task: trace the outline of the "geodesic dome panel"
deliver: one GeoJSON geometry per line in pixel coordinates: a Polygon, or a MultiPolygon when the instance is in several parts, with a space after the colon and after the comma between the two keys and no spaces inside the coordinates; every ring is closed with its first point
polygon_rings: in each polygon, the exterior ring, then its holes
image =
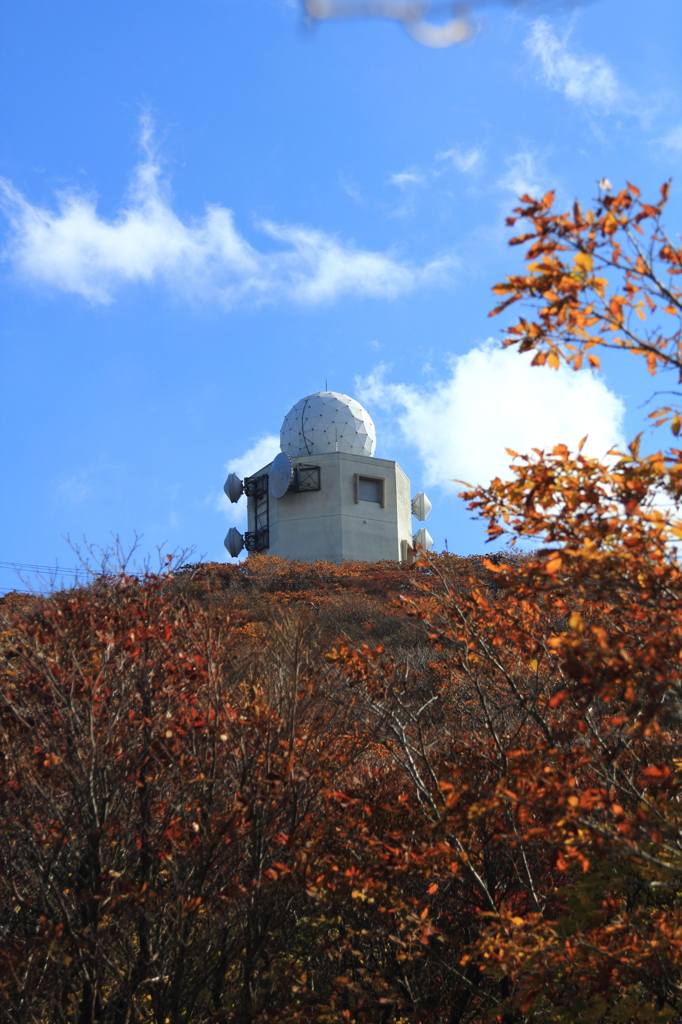
{"type": "Polygon", "coordinates": [[[373,456],[376,445],[376,433],[372,419],[361,404],[347,395],[333,392],[320,392],[308,396],[297,403],[285,417],[280,433],[281,450],[292,457],[296,457],[337,452],[360,455],[373,456]]]}

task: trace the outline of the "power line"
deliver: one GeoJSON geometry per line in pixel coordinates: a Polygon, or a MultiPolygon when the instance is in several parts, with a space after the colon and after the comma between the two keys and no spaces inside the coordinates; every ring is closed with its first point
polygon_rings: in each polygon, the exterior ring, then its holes
{"type": "MultiPolygon", "coordinates": [[[[21,573],[31,573],[48,578],[49,582],[53,582],[61,577],[68,577],[76,581],[87,577],[91,578],[102,577],[114,577],[121,574],[131,577],[144,578],[148,573],[144,570],[135,572],[128,569],[110,570],[101,568],[97,570],[84,566],[80,568],[52,566],[39,564],[4,561],[0,561],[0,570],[13,571],[21,578],[21,573]]],[[[0,595],[13,591],[24,593],[32,593],[33,591],[0,586],[0,595]]]]}
{"type": "Polygon", "coordinates": [[[98,574],[94,570],[83,567],[79,569],[68,567],[64,568],[57,566],[51,566],[35,564],[20,563],[4,561],[0,561],[0,569],[10,569],[19,572],[23,571],[45,573],[56,576],[65,575],[79,576],[84,574],[93,576],[98,574]]]}
{"type": "MultiPolygon", "coordinates": [[[[48,576],[52,582],[63,576],[76,580],[80,577],[87,576],[91,577],[97,575],[93,570],[85,568],[77,569],[70,567],[61,568],[57,566],[0,561],[0,570],[13,571],[21,578],[21,573],[36,573],[42,576],[48,576]]],[[[0,591],[0,597],[12,592],[28,594],[34,594],[35,590],[28,590],[22,587],[15,587],[1,586],[0,591]]]]}

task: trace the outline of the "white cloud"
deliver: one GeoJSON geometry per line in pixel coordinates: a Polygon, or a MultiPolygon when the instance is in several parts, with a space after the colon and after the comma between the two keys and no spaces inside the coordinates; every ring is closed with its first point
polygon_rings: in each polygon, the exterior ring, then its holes
{"type": "Polygon", "coordinates": [[[405,171],[393,174],[388,178],[388,183],[401,188],[424,184],[426,180],[425,175],[416,170],[405,170],[405,171]]]}
{"type": "Polygon", "coordinates": [[[342,295],[392,298],[428,284],[445,283],[454,261],[445,256],[418,267],[389,253],[367,251],[310,227],[262,223],[257,226],[265,235],[284,246],[280,251],[260,252],[237,230],[231,210],[219,205],[208,205],[203,216],[186,224],[172,209],[170,192],[153,145],[151,122],[145,118],[142,131],[143,159],[135,170],[129,192],[117,216],[109,221],[98,214],[94,197],[74,190],[57,194],[57,211],[34,206],[8,181],[0,178],[0,199],[12,229],[5,253],[17,273],[28,281],[81,295],[93,303],[111,303],[117,289],[128,283],[162,283],[186,299],[220,302],[229,307],[242,302],[286,300],[306,305],[330,302],[342,295]]]}
{"type": "Polygon", "coordinates": [[[563,93],[567,99],[592,108],[608,111],[623,99],[626,91],[619,81],[612,67],[601,56],[579,56],[569,51],[567,43],[568,36],[559,39],[546,19],[539,19],[533,23],[529,37],[524,41],[525,48],[540,65],[542,76],[549,87],[563,93]]]}
{"type": "Polygon", "coordinates": [[[497,183],[498,187],[511,192],[516,197],[526,194],[536,197],[540,197],[551,188],[547,177],[536,155],[524,150],[510,157],[505,161],[507,169],[497,183]]]}
{"type": "Polygon", "coordinates": [[[623,446],[622,426],[624,405],[599,377],[587,370],[575,372],[563,367],[559,371],[530,366],[530,358],[490,341],[452,360],[449,377],[431,388],[385,383],[383,366],[358,383],[360,401],[381,406],[394,416],[406,441],[417,449],[424,467],[425,484],[439,485],[456,494],[462,489],[455,479],[483,485],[496,476],[509,479],[511,457],[505,451],[506,446],[524,455],[534,447],[548,449],[561,442],[575,449],[583,435],[590,435],[584,451],[602,457],[613,445],[623,446]]]}
{"type": "Polygon", "coordinates": [[[249,449],[242,455],[230,460],[225,467],[228,473],[235,473],[242,478],[249,476],[269,463],[280,452],[280,439],[279,434],[269,434],[262,437],[249,449]]]}
{"type": "MultiPolygon", "coordinates": [[[[242,479],[249,476],[269,463],[280,450],[280,436],[273,434],[267,434],[256,441],[253,446],[241,455],[229,461],[225,467],[226,474],[234,472],[242,479]]],[[[232,503],[222,491],[215,499],[215,508],[224,513],[232,525],[246,524],[246,500],[243,495],[237,503],[232,503]]]]}
{"type": "Polygon", "coordinates": [[[466,151],[463,151],[457,148],[450,149],[437,154],[436,159],[442,161],[448,161],[456,169],[463,173],[474,173],[479,168],[483,158],[483,152],[479,147],[474,147],[466,151]]]}

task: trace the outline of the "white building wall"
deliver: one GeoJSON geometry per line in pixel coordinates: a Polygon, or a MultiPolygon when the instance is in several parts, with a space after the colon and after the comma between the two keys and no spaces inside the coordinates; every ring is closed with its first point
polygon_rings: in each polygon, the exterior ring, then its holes
{"type": "MultiPolygon", "coordinates": [[[[402,560],[411,544],[410,483],[400,467],[393,461],[364,456],[336,452],[291,459],[295,468],[298,464],[320,466],[320,491],[290,491],[278,500],[269,494],[269,547],[265,553],[308,562],[320,560],[342,564],[344,560],[361,561],[402,560]],[[380,480],[383,503],[365,500],[358,495],[358,477],[380,480]]],[[[253,501],[249,498],[249,530],[253,531],[253,501]]],[[[268,472],[267,465],[256,475],[268,472]]]]}

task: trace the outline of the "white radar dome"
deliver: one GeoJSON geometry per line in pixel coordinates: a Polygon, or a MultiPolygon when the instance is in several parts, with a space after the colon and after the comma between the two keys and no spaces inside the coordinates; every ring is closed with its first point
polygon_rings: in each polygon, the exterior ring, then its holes
{"type": "Polygon", "coordinates": [[[362,405],[347,395],[325,391],[310,395],[298,402],[285,417],[280,433],[281,451],[292,457],[308,456],[338,452],[358,455],[373,456],[376,445],[376,434],[373,421],[362,405]]]}

